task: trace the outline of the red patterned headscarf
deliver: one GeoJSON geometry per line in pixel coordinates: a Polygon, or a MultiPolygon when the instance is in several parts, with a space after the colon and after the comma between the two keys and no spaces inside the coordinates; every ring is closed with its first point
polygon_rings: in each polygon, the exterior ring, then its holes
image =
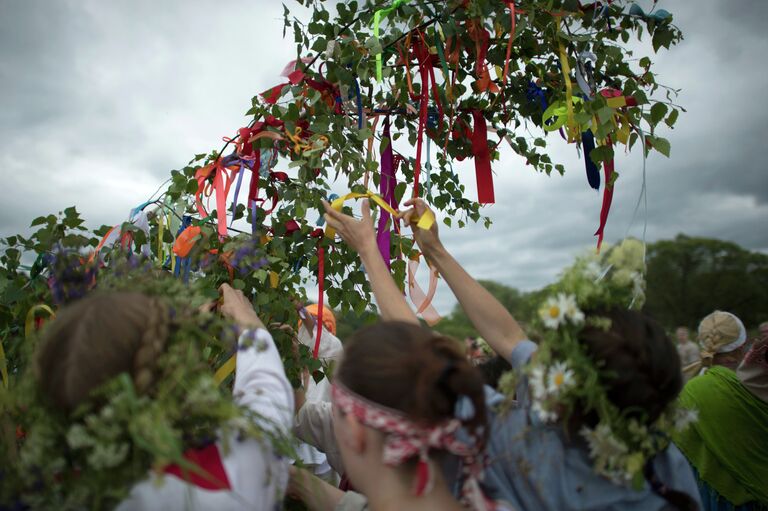
{"type": "Polygon", "coordinates": [[[414,493],[419,496],[429,491],[433,481],[428,460],[430,449],[444,450],[461,458],[464,481],[462,489],[462,501],[472,509],[481,510],[495,509],[495,505],[484,496],[478,484],[478,479],[482,473],[483,466],[481,438],[479,432],[468,432],[469,443],[459,440],[456,434],[462,427],[461,421],[456,418],[448,419],[433,425],[425,425],[414,422],[401,412],[375,403],[351,391],[337,381],[332,385],[332,402],[344,414],[350,414],[363,424],[384,434],[383,462],[391,466],[396,466],[418,455],[417,477],[414,486],[414,493]]]}

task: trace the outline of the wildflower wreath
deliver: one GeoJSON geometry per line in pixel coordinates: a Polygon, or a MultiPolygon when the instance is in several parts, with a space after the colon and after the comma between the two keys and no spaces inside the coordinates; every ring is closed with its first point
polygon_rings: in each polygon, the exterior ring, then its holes
{"type": "MultiPolygon", "coordinates": [[[[177,279],[162,274],[134,258],[120,263],[111,275],[100,276],[98,290],[138,291],[156,298],[158,306],[170,325],[164,351],[157,361],[157,376],[148,392],[138,392],[130,376],[124,373],[101,386],[88,402],[69,414],[59,411],[42,395],[34,373],[31,359],[37,339],[27,341],[24,356],[29,360],[14,392],[0,392],[0,457],[5,460],[0,478],[0,502],[40,509],[111,509],[126,497],[132,486],[145,477],[150,467],[160,473],[171,463],[191,474],[210,477],[197,466],[184,458],[186,449],[200,448],[220,439],[225,450],[229,439],[248,437],[265,441],[278,454],[291,454],[291,443],[278,429],[252,411],[235,403],[230,389],[219,385],[213,370],[235,347],[240,333],[237,327],[214,314],[197,311],[197,306],[207,300],[177,279]]],[[[57,266],[66,269],[67,283],[56,282],[61,292],[79,295],[88,284],[77,283],[74,276],[78,263],[62,263],[69,258],[60,256],[57,266]]],[[[93,269],[80,270],[80,276],[93,276],[93,269]]]]}
{"type": "Polygon", "coordinates": [[[644,301],[644,246],[636,240],[626,240],[619,245],[597,254],[580,257],[551,288],[551,294],[546,298],[539,311],[540,329],[543,337],[538,352],[525,371],[529,381],[531,408],[544,423],[567,422],[574,412],[595,412],[599,423],[593,428],[584,425],[578,433],[587,441],[595,471],[620,484],[643,485],[643,470],[646,460],[667,447],[673,429],[682,430],[697,417],[694,411],[678,409],[673,402],[652,425],[622,411],[609,400],[605,383],[611,376],[595,364],[578,338],[581,330],[587,325],[607,329],[611,326],[610,319],[585,315],[584,310],[597,310],[612,306],[640,309],[644,301]]]}

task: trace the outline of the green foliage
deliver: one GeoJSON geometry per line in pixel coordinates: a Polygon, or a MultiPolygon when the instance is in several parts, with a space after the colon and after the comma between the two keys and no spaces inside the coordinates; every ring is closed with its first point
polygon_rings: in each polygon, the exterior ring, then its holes
{"type": "Polygon", "coordinates": [[[648,245],[648,292],[646,310],[668,327],[685,326],[695,329],[703,317],[717,309],[735,313],[749,328],[768,319],[768,255],[749,251],[733,243],[720,240],[679,235],[673,240],[663,240],[648,245]]]}

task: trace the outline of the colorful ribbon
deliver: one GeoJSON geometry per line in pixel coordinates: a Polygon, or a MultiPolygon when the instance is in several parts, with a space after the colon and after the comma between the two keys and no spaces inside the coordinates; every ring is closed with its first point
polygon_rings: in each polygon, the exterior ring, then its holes
{"type": "Polygon", "coordinates": [[[477,183],[478,201],[481,204],[491,204],[495,202],[495,198],[492,173],[490,163],[490,152],[487,141],[487,126],[481,110],[477,109],[473,109],[472,114],[474,122],[474,127],[472,135],[472,150],[474,157],[477,183]]]}
{"type": "MultiPolygon", "coordinates": [[[[603,163],[605,182],[603,198],[600,215],[600,223],[598,229],[595,233],[595,236],[598,236],[597,249],[599,252],[604,236],[604,232],[612,201],[614,189],[614,171],[614,159],[613,158],[603,163]]],[[[607,137],[607,141],[608,145],[612,145],[611,137],[607,137]]]]}
{"type": "MultiPolygon", "coordinates": [[[[398,206],[395,195],[395,190],[397,183],[395,175],[396,170],[393,163],[394,157],[390,132],[390,119],[388,115],[384,122],[384,126],[382,136],[382,142],[387,144],[381,155],[380,180],[379,189],[384,202],[391,206],[395,211],[398,206]]],[[[396,216],[392,216],[387,210],[382,209],[378,220],[377,235],[377,244],[388,269],[390,268],[391,252],[391,230],[387,228],[388,220],[396,221],[396,216]]]]}
{"type": "MultiPolygon", "coordinates": [[[[385,211],[394,216],[398,216],[398,212],[394,209],[381,197],[373,192],[368,191],[363,193],[352,192],[340,197],[333,201],[331,205],[333,209],[340,212],[344,204],[348,200],[354,200],[362,198],[370,199],[385,211]]],[[[423,229],[429,229],[435,223],[435,217],[433,212],[429,210],[418,219],[417,227],[423,229]]],[[[325,231],[325,236],[332,239],[335,237],[336,231],[328,225],[325,231]]]]}
{"type": "Polygon", "coordinates": [[[433,326],[441,320],[441,317],[432,304],[432,301],[436,292],[438,279],[438,271],[429,267],[430,275],[428,291],[426,295],[418,283],[415,276],[419,266],[419,255],[414,259],[409,259],[407,267],[408,271],[408,282],[410,299],[416,308],[416,314],[421,314],[428,325],[433,326]]]}
{"type": "MultiPolygon", "coordinates": [[[[373,21],[373,35],[378,42],[379,39],[379,29],[380,21],[402,5],[407,0],[394,0],[390,7],[385,8],[375,11],[373,21]]],[[[378,84],[382,81],[382,52],[376,54],[376,80],[378,84]]]]}
{"type": "Polygon", "coordinates": [[[318,309],[316,327],[316,335],[315,344],[313,350],[313,358],[317,360],[319,351],[322,332],[324,309],[324,249],[322,245],[322,240],[318,239],[318,304],[318,309]]]}
{"type": "Polygon", "coordinates": [[[557,29],[557,34],[556,34],[558,45],[560,59],[566,90],[567,127],[568,141],[572,142],[576,140],[578,130],[574,116],[573,107],[573,102],[572,83],[570,77],[570,68],[566,51],[561,39],[561,21],[558,16],[556,25],[557,29]]]}
{"type": "Polygon", "coordinates": [[[504,0],[510,10],[510,18],[511,26],[509,38],[507,45],[505,57],[505,62],[502,77],[502,85],[505,86],[507,79],[512,46],[516,33],[516,20],[515,5],[513,0],[504,0]]]}

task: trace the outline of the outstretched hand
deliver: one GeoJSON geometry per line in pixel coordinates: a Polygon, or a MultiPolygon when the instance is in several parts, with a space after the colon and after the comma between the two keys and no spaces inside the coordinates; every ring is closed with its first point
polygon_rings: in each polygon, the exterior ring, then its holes
{"type": "Polygon", "coordinates": [[[255,312],[251,303],[245,296],[242,291],[232,288],[229,284],[225,283],[219,287],[219,292],[221,296],[221,303],[219,310],[224,316],[231,319],[239,325],[246,328],[265,328],[263,323],[255,312]]]}
{"type": "Polygon", "coordinates": [[[405,206],[409,206],[411,208],[401,213],[401,218],[412,227],[414,238],[422,252],[428,254],[441,247],[441,244],[438,233],[438,227],[436,222],[428,229],[417,228],[417,223],[422,216],[431,211],[429,207],[423,199],[419,198],[412,198],[405,202],[405,206]]]}
{"type": "Polygon", "coordinates": [[[345,214],[335,210],[327,201],[323,200],[323,205],[326,211],[324,217],[329,226],[337,231],[348,246],[360,254],[371,249],[376,250],[376,239],[371,216],[369,201],[364,199],[361,203],[361,220],[357,220],[351,216],[345,214]]]}

